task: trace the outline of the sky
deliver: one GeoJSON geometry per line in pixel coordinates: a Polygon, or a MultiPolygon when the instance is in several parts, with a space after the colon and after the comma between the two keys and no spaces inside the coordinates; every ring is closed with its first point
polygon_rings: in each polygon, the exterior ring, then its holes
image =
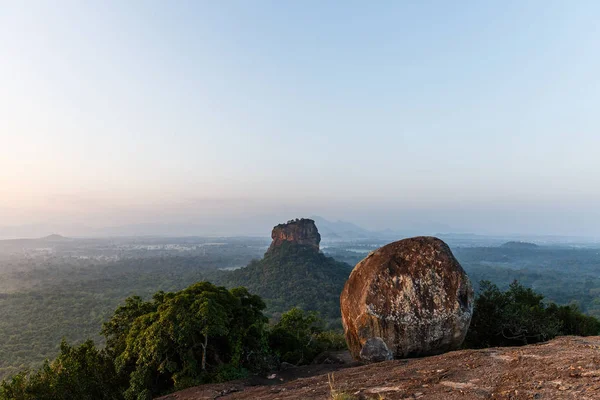
{"type": "Polygon", "coordinates": [[[369,229],[417,227],[486,234],[513,233],[600,236],[600,39],[600,2],[594,1],[263,1],[60,1],[0,1],[0,226],[36,225],[105,227],[132,224],[229,224],[231,233],[247,233],[249,221],[267,221],[272,225],[294,217],[314,215],[355,222],[369,229]],[[247,221],[235,232],[235,221],[247,221]]]}

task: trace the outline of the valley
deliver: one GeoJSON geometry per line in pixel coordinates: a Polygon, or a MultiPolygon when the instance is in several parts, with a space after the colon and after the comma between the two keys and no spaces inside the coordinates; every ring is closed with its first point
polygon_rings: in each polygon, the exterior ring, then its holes
{"type": "MultiPolygon", "coordinates": [[[[89,337],[102,346],[103,340],[100,331],[102,324],[126,297],[136,294],[146,299],[158,290],[177,291],[203,279],[230,287],[244,284],[263,296],[267,304],[266,314],[275,318],[295,304],[319,312],[331,327],[340,329],[338,295],[352,267],[367,254],[384,243],[386,239],[371,237],[340,240],[340,233],[332,239],[324,235],[321,245],[323,254],[298,266],[290,259],[290,264],[282,266],[281,259],[261,259],[268,248],[270,241],[267,237],[238,237],[230,238],[196,237],[171,238],[149,237],[82,239],[54,236],[41,239],[32,239],[0,241],[0,338],[0,378],[9,376],[20,369],[38,367],[44,359],[55,357],[62,337],[71,343],[80,343],[89,337]],[[311,269],[324,262],[322,271],[311,276],[311,269]]],[[[468,238],[458,236],[445,238],[477,289],[480,280],[489,280],[504,290],[514,280],[545,295],[546,299],[561,304],[575,304],[588,315],[600,316],[600,248],[591,243],[545,242],[535,247],[501,246],[508,238],[468,238]]],[[[307,257],[296,254],[297,259],[307,257]]]]}

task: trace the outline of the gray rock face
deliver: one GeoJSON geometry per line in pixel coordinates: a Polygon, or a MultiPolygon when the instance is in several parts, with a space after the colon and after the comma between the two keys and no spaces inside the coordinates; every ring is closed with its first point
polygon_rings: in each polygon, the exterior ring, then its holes
{"type": "Polygon", "coordinates": [[[463,341],[470,323],[473,309],[473,289],[466,274],[445,242],[433,237],[416,237],[388,244],[370,254],[355,267],[346,283],[340,299],[343,323],[348,345],[354,358],[369,362],[385,358],[386,348],[394,358],[433,355],[459,348],[463,341]]]}
{"type": "Polygon", "coordinates": [[[321,239],[321,237],[315,224],[314,220],[304,218],[289,221],[284,224],[280,224],[274,227],[271,234],[272,242],[268,251],[271,251],[279,247],[286,242],[290,242],[301,245],[309,246],[318,251],[321,239]]]}
{"type": "Polygon", "coordinates": [[[360,359],[366,362],[378,362],[385,361],[393,359],[393,354],[388,347],[383,339],[379,337],[373,337],[368,339],[367,339],[361,350],[359,355],[360,359]]]}

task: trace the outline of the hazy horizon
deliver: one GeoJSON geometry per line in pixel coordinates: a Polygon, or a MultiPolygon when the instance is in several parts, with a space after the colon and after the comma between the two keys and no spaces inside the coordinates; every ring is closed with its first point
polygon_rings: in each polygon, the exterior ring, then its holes
{"type": "Polygon", "coordinates": [[[486,234],[528,234],[600,237],[599,133],[600,123],[600,48],[597,19],[600,2],[531,1],[495,2],[313,2],[88,2],[66,1],[59,7],[48,1],[4,2],[0,15],[0,137],[0,228],[27,226],[103,228],[128,225],[165,226],[194,226],[240,234],[259,232],[287,219],[318,215],[328,219],[348,221],[371,230],[423,231],[486,234]]]}
{"type": "Polygon", "coordinates": [[[347,220],[331,220],[315,215],[276,216],[272,215],[249,215],[241,218],[206,218],[198,222],[149,222],[115,225],[98,226],[81,224],[36,224],[9,226],[0,226],[0,240],[15,239],[28,239],[43,238],[50,235],[58,235],[70,238],[151,237],[177,238],[186,237],[269,237],[273,226],[296,218],[314,218],[324,241],[333,240],[353,240],[361,237],[389,241],[415,236],[438,236],[457,239],[464,236],[473,238],[526,241],[532,241],[538,243],[600,243],[600,235],[573,233],[561,234],[530,231],[478,231],[463,229],[426,220],[406,219],[412,222],[399,225],[389,225],[383,228],[367,228],[362,224],[347,220]],[[349,223],[352,227],[346,228],[349,223]]]}

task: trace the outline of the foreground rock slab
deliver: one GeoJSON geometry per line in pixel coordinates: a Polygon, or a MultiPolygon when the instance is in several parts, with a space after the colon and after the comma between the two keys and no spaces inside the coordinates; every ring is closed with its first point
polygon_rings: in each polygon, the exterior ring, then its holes
{"type": "Polygon", "coordinates": [[[459,348],[463,342],[470,323],[473,309],[473,291],[469,278],[448,247],[443,241],[434,237],[415,237],[394,242],[377,249],[356,265],[346,283],[340,298],[342,319],[349,349],[356,359],[367,362],[376,362],[385,360],[438,354],[459,348]]]}
{"type": "MultiPolygon", "coordinates": [[[[585,400],[600,399],[600,337],[563,337],[543,344],[520,347],[454,351],[441,355],[417,359],[395,360],[344,369],[334,372],[335,390],[353,395],[357,399],[384,399],[389,400],[412,399],[442,400],[465,399],[495,399],[510,400],[533,399],[556,400],[570,399],[585,400]]],[[[189,389],[161,398],[166,400],[232,399],[245,400],[284,400],[331,399],[327,373],[317,376],[302,378],[275,386],[261,386],[249,387],[242,384],[207,385],[189,389]]]]}

